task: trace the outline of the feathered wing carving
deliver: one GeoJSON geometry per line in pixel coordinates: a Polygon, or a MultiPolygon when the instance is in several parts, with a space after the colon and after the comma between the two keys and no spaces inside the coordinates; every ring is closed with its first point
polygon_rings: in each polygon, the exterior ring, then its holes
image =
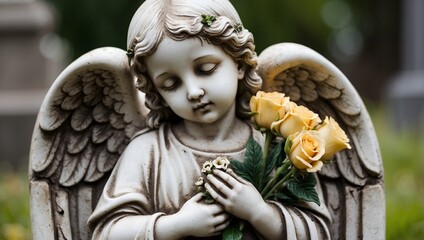
{"type": "MultiPolygon", "coordinates": [[[[147,114],[147,110],[144,105],[144,96],[134,87],[135,79],[129,70],[126,52],[120,49],[107,47],[94,50],[80,57],[66,68],[56,80],[50,89],[43,103],[39,113],[32,140],[30,158],[31,198],[32,215],[40,210],[34,210],[37,195],[43,194],[44,198],[51,199],[45,204],[52,204],[52,207],[40,212],[53,211],[52,225],[61,230],[54,229],[54,238],[71,238],[75,232],[70,225],[67,231],[69,224],[73,225],[80,217],[71,216],[83,214],[81,210],[76,213],[72,213],[71,205],[81,203],[84,198],[91,203],[97,201],[90,192],[97,188],[95,184],[89,184],[97,181],[110,172],[133,135],[138,131],[145,128],[145,121],[147,114]]],[[[79,238],[87,237],[81,228],[79,238]]],[[[86,207],[89,215],[92,210],[90,205],[86,207]]],[[[37,216],[33,216],[33,229],[36,220],[37,216]]],[[[48,235],[40,235],[41,240],[48,235]]],[[[86,229],[80,221],[80,227],[86,229]]],[[[35,230],[34,237],[38,237],[36,230],[35,230]]]]}
{"type": "Polygon", "coordinates": [[[383,186],[383,166],[378,143],[370,117],[359,95],[349,81],[341,71],[325,58],[316,52],[302,45],[291,43],[281,43],[269,47],[260,54],[258,60],[258,72],[264,81],[263,86],[263,91],[278,91],[290,96],[291,100],[306,106],[322,116],[332,116],[346,132],[351,140],[352,149],[339,152],[334,162],[330,164],[326,164],[320,173],[320,178],[324,187],[325,200],[333,217],[333,224],[331,224],[331,230],[335,239],[384,239],[385,229],[385,202],[383,186]]]}

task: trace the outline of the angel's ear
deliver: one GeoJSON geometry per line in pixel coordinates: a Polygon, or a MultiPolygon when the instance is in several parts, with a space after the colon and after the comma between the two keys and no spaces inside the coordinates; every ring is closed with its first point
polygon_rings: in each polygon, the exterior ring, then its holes
{"type": "Polygon", "coordinates": [[[242,80],[244,78],[246,70],[246,65],[244,64],[238,63],[238,80],[242,80]]]}

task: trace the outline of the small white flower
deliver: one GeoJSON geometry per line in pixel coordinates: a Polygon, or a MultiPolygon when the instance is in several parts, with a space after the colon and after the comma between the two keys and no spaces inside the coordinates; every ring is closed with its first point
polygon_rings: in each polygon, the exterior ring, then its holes
{"type": "Polygon", "coordinates": [[[203,186],[204,182],[204,178],[202,177],[200,177],[195,184],[197,186],[203,186]]]}
{"type": "Polygon", "coordinates": [[[212,169],[214,165],[211,163],[213,162],[207,161],[203,164],[202,173],[206,174],[206,175],[211,173],[212,171],[212,169]]]}
{"type": "Polygon", "coordinates": [[[219,169],[224,171],[227,170],[228,166],[230,163],[230,161],[225,157],[219,157],[217,158],[212,162],[215,168],[219,169]]]}

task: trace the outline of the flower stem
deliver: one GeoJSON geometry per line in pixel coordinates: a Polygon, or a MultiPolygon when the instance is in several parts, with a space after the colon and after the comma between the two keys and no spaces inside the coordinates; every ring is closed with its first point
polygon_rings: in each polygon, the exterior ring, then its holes
{"type": "Polygon", "coordinates": [[[266,162],[268,155],[270,145],[273,139],[273,135],[274,136],[270,131],[266,131],[265,136],[265,144],[263,154],[263,159],[265,160],[264,164],[265,162],[264,166],[266,166],[266,162]]]}
{"type": "Polygon", "coordinates": [[[281,180],[275,185],[274,185],[272,189],[267,193],[266,194],[264,198],[265,200],[269,199],[272,193],[278,189],[291,178],[296,174],[297,170],[297,168],[296,167],[292,167],[292,168],[288,174],[281,180]]]}
{"type": "Polygon", "coordinates": [[[261,195],[264,196],[267,194],[270,189],[274,184],[283,172],[284,172],[290,167],[291,163],[288,157],[287,156],[283,162],[283,165],[276,169],[275,175],[272,178],[267,184],[263,190],[262,189],[261,195]]]}
{"type": "Polygon", "coordinates": [[[274,136],[271,131],[267,130],[265,133],[265,141],[263,153],[262,160],[263,158],[263,163],[261,171],[261,176],[259,185],[260,189],[258,190],[262,189],[263,185],[263,180],[265,177],[264,175],[267,164],[267,161],[269,149],[271,144],[274,137],[274,136]]]}

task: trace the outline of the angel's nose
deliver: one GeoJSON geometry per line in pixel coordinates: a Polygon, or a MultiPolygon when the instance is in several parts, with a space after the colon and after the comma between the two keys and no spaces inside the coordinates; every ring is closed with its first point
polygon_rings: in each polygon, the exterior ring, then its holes
{"type": "Polygon", "coordinates": [[[202,97],[205,93],[205,91],[199,86],[197,86],[192,84],[188,86],[187,87],[187,96],[188,100],[193,101],[191,100],[196,100],[202,97]]]}

